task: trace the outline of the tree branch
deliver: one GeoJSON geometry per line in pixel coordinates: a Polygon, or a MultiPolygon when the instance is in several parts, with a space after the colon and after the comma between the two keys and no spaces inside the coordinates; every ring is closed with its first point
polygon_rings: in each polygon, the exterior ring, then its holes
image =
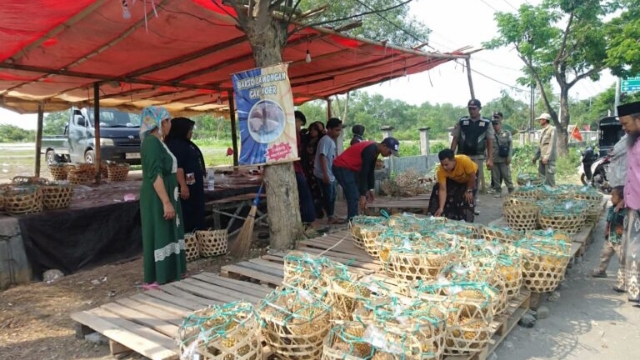
{"type": "Polygon", "coordinates": [[[554,68],[557,67],[560,62],[560,60],[564,55],[564,53],[566,49],[566,45],[568,37],[570,33],[570,28],[573,22],[574,16],[574,12],[572,11],[569,16],[568,22],[564,32],[563,35],[563,40],[562,38],[561,46],[555,59],[554,60],[554,68]]]}
{"type": "Polygon", "coordinates": [[[228,15],[235,20],[238,25],[245,30],[248,23],[248,19],[246,14],[242,11],[244,7],[240,4],[238,4],[236,0],[226,0],[225,2],[227,3],[234,9],[238,16],[236,17],[231,14],[226,8],[226,7],[214,0],[212,0],[213,5],[214,4],[222,10],[228,15]]]}
{"type": "Polygon", "coordinates": [[[367,15],[376,14],[390,11],[401,7],[408,4],[414,0],[406,0],[397,4],[383,9],[377,10],[367,11],[357,14],[341,18],[323,21],[315,23],[305,24],[296,28],[288,34],[290,35],[304,28],[320,26],[342,21],[349,20],[367,15]]]}
{"type": "Polygon", "coordinates": [[[543,100],[548,111],[556,123],[558,122],[557,116],[557,112],[553,109],[551,105],[548,97],[544,89],[543,84],[541,80],[539,75],[531,62],[524,57],[520,51],[520,47],[516,45],[516,49],[521,59],[530,70],[540,90],[543,100]]]}
{"type": "Polygon", "coordinates": [[[570,88],[574,86],[577,82],[593,75],[600,72],[603,68],[594,68],[582,74],[575,76],[577,77],[567,84],[568,88],[570,88]]]}

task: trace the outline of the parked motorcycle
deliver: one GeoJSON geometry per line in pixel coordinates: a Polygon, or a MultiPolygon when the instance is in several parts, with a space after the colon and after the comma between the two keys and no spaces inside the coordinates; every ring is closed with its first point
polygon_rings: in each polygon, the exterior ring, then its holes
{"type": "Polygon", "coordinates": [[[607,174],[610,162],[610,154],[602,157],[598,157],[598,153],[593,148],[589,147],[582,153],[582,164],[578,169],[583,185],[593,186],[595,188],[599,191],[606,194],[610,193],[611,189],[607,178],[607,174]]]}

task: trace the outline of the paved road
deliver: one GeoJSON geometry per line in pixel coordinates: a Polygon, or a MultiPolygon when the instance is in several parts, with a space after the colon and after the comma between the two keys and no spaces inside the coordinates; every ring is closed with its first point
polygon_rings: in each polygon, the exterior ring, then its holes
{"type": "Polygon", "coordinates": [[[516,360],[569,359],[592,360],[608,359],[623,360],[640,360],[640,308],[631,306],[626,300],[626,296],[612,291],[615,280],[614,275],[618,268],[618,260],[612,260],[608,270],[610,277],[606,279],[594,279],[589,276],[590,271],[598,264],[604,237],[604,219],[595,230],[595,242],[589,246],[583,262],[575,265],[568,272],[567,277],[558,290],[561,296],[558,301],[542,303],[551,311],[548,319],[539,320],[534,328],[528,329],[516,327],[495,352],[498,360],[516,360]]]}

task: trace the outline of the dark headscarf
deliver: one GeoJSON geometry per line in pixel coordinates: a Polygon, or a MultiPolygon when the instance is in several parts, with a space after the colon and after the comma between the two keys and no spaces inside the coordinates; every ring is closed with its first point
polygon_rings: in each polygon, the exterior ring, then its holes
{"type": "Polygon", "coordinates": [[[178,117],[171,120],[171,128],[168,135],[166,137],[166,141],[175,140],[189,140],[187,136],[190,130],[192,130],[195,124],[193,120],[183,117],[178,117]]]}

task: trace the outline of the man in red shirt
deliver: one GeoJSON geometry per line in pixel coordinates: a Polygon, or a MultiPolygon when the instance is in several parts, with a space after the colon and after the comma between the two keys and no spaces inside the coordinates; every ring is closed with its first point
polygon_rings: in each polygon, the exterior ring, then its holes
{"type": "Polygon", "coordinates": [[[380,143],[369,141],[365,141],[352,145],[335,159],[332,169],[334,176],[343,189],[348,207],[348,218],[349,220],[358,215],[359,210],[363,210],[366,204],[367,200],[372,201],[373,197],[375,178],[374,172],[377,159],[379,155],[387,157],[391,155],[398,156],[399,146],[398,140],[392,137],[387,137],[380,143]]]}

